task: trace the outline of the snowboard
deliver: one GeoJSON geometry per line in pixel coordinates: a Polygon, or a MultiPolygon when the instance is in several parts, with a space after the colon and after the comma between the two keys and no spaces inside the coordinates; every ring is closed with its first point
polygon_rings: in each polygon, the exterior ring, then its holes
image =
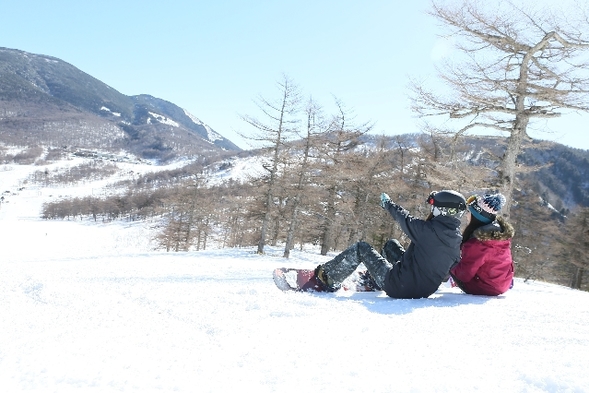
{"type": "MultiPolygon", "coordinates": [[[[277,287],[283,291],[312,292],[329,292],[319,280],[315,277],[313,269],[282,268],[278,268],[273,271],[273,278],[277,287]]],[[[366,272],[360,272],[352,275],[342,284],[341,289],[359,292],[372,292],[380,290],[371,281],[366,279],[366,272]]]]}

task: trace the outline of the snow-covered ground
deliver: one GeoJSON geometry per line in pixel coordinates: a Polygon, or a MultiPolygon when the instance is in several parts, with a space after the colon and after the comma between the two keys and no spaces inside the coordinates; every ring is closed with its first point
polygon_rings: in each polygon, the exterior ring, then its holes
{"type": "MultiPolygon", "coordinates": [[[[497,298],[471,296],[444,286],[427,300],[393,300],[380,293],[356,293],[344,291],[333,294],[282,293],[275,287],[270,272],[280,266],[312,267],[328,259],[313,249],[293,252],[290,260],[281,259],[282,250],[268,248],[268,255],[258,256],[250,249],[225,249],[183,253],[153,252],[148,227],[145,223],[70,221],[43,221],[39,217],[42,202],[60,195],[85,195],[105,184],[86,184],[79,187],[44,189],[28,184],[20,191],[27,174],[39,167],[2,165],[0,169],[0,192],[11,190],[0,210],[0,391],[5,392],[470,392],[589,392],[589,294],[539,282],[516,281],[514,289],[497,298]]],[[[134,167],[134,173],[155,168],[134,167]]]]}

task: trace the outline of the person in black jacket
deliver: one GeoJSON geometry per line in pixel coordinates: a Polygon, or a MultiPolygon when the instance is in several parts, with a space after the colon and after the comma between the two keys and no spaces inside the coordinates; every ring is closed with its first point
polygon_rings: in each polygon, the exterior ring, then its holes
{"type": "Polygon", "coordinates": [[[406,251],[396,239],[390,240],[383,246],[382,256],[366,242],[358,242],[324,264],[319,265],[315,270],[316,277],[328,291],[337,291],[343,281],[356,270],[360,263],[364,264],[376,287],[383,290],[392,298],[414,299],[427,297],[434,293],[448,276],[450,268],[460,260],[460,245],[462,240],[460,219],[466,208],[466,200],[459,192],[448,190],[432,192],[426,201],[431,205],[431,212],[426,220],[415,218],[405,209],[392,201],[386,193],[381,194],[381,206],[391,214],[411,241],[406,251]]]}

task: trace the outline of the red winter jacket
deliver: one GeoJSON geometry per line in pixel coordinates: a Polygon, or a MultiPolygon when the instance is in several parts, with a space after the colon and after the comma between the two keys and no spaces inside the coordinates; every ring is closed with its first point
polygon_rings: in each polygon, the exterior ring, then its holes
{"type": "Polygon", "coordinates": [[[458,285],[464,292],[475,295],[484,295],[495,296],[506,292],[511,286],[514,274],[514,269],[510,247],[514,232],[513,227],[500,216],[494,223],[481,227],[475,230],[472,237],[462,244],[461,249],[462,253],[460,262],[451,269],[450,273],[458,285]]]}

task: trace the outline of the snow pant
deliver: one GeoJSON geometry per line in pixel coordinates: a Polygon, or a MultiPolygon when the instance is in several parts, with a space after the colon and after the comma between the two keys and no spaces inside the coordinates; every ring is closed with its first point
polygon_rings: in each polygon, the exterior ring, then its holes
{"type": "Polygon", "coordinates": [[[382,255],[366,242],[359,242],[353,245],[338,255],[333,259],[322,265],[325,272],[329,279],[336,284],[340,284],[357,269],[362,262],[374,280],[380,288],[384,288],[385,277],[395,264],[402,256],[405,250],[397,240],[393,239],[388,241],[383,248],[382,255]]]}

